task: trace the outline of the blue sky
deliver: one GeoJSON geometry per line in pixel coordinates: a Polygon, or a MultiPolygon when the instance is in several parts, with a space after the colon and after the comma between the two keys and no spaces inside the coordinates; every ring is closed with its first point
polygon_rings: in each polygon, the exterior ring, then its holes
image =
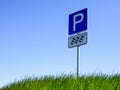
{"type": "Polygon", "coordinates": [[[90,1],[86,0],[78,0],[74,1],[66,0],[50,0],[52,1],[46,0],[0,0],[0,87],[16,80],[18,80],[27,76],[31,76],[33,75],[38,76],[42,76],[52,74],[54,75],[64,73],[68,74],[69,73],[76,73],[76,48],[68,49],[68,15],[72,13],[88,7],[88,30],[87,28],[88,36],[88,44],[80,47],[80,74],[96,73],[100,72],[108,74],[120,73],[120,34],[120,5],[120,0],[102,0],[98,1],[94,0],[90,1]]]}

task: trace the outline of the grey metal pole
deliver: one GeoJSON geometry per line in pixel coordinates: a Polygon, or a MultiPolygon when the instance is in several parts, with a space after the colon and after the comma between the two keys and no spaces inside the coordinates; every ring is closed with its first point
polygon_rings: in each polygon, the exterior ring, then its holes
{"type": "Polygon", "coordinates": [[[77,79],[79,76],[79,45],[77,48],[77,79]]]}
{"type": "MultiPolygon", "coordinates": [[[[79,76],[79,51],[80,53],[79,48],[80,46],[77,46],[77,79],[79,76]]],[[[77,33],[77,35],[79,34],[81,33],[77,33]]]]}

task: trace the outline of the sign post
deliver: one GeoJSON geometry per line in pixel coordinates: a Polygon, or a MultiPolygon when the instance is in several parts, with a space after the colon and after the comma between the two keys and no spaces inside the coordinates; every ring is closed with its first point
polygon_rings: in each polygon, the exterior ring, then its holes
{"type": "Polygon", "coordinates": [[[77,79],[79,76],[79,60],[80,62],[79,57],[79,46],[77,46],[77,79]]]}
{"type": "Polygon", "coordinates": [[[80,51],[79,47],[82,45],[87,44],[87,32],[81,33],[80,32],[87,30],[87,8],[84,9],[79,11],[71,14],[69,16],[69,35],[72,35],[77,33],[77,35],[72,36],[68,38],[68,48],[77,47],[77,79],[79,76],[79,60],[80,62],[79,58],[80,60],[79,54],[80,56],[80,51]]]}

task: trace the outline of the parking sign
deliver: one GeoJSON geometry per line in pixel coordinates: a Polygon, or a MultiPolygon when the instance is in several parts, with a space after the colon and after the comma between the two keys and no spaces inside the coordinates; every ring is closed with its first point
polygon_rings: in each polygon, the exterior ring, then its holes
{"type": "Polygon", "coordinates": [[[80,32],[87,30],[87,8],[84,9],[79,11],[71,14],[69,16],[69,35],[70,35],[80,32]]]}

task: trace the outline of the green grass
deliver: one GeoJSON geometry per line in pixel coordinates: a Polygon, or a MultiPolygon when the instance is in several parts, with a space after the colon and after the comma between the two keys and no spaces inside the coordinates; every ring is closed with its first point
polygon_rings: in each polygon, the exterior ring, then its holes
{"type": "Polygon", "coordinates": [[[120,74],[111,75],[107,76],[109,75],[98,74],[100,75],[96,74],[98,75],[84,75],[79,77],[78,79],[72,75],[63,75],[55,77],[54,76],[50,76],[40,77],[42,78],[35,77],[24,79],[23,80],[12,83],[7,86],[6,86],[1,89],[0,90],[120,90],[120,74]]]}

